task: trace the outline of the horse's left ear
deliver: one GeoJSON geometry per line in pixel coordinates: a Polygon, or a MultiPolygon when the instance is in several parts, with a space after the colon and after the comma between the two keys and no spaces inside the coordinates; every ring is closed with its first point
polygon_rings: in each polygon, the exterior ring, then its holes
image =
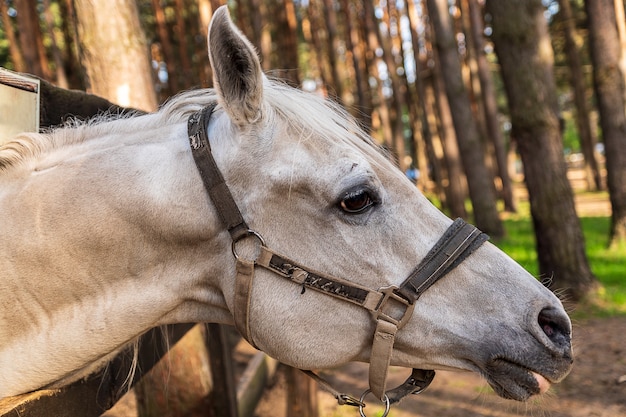
{"type": "Polygon", "coordinates": [[[244,35],[235,27],[230,18],[227,6],[222,6],[215,11],[209,27],[208,46],[209,57],[214,77],[214,85],[219,97],[220,103],[233,121],[240,126],[256,122],[261,118],[261,107],[263,96],[263,76],[259,60],[254,48],[244,35]]]}

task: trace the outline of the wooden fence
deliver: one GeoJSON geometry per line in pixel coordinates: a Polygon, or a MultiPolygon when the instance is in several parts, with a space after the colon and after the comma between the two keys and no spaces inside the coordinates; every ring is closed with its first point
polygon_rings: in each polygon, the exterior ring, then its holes
{"type": "MultiPolygon", "coordinates": [[[[130,349],[123,352],[114,359],[104,370],[85,379],[58,390],[44,390],[6,399],[0,401],[0,417],[98,417],[109,409],[167,353],[167,347],[175,344],[193,325],[181,325],[167,326],[165,330],[155,329],[145,334],[140,341],[137,367],[131,382],[127,380],[131,372],[133,353],[130,349]]],[[[208,324],[205,339],[210,362],[212,379],[220,383],[214,383],[204,410],[205,416],[234,417],[252,417],[255,408],[276,368],[276,362],[260,352],[253,356],[239,380],[235,382],[231,349],[226,332],[229,330],[222,325],[208,324]]]]}

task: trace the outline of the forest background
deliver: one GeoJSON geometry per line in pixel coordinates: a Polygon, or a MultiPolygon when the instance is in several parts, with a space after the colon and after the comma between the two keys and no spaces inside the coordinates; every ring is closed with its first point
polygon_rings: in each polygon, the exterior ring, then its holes
{"type": "MultiPolygon", "coordinates": [[[[519,193],[513,192],[521,177],[530,204],[539,275],[551,278],[551,287],[575,303],[602,288],[589,267],[581,224],[574,207],[574,194],[567,176],[569,167],[582,169],[587,191],[608,194],[612,212],[607,241],[612,248],[626,248],[626,35],[623,0],[367,0],[232,0],[227,2],[237,25],[256,46],[266,72],[290,84],[340,102],[377,139],[422,191],[452,217],[469,218],[497,242],[506,236],[502,215],[517,211],[519,193]]],[[[211,73],[206,52],[206,31],[211,14],[223,1],[213,0],[0,0],[0,67],[33,74],[61,88],[85,90],[120,106],[152,111],[178,91],[211,86],[211,73]]]]}

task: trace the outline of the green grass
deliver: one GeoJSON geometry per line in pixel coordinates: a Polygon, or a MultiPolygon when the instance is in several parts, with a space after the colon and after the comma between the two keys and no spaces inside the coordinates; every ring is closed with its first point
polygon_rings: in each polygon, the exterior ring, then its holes
{"type": "MultiPolygon", "coordinates": [[[[608,248],[608,240],[610,221],[610,217],[581,217],[581,223],[585,239],[587,256],[591,268],[601,285],[599,289],[579,304],[573,314],[577,317],[626,315],[626,247],[608,248]]],[[[533,275],[538,276],[538,266],[534,235],[527,204],[521,206],[517,214],[508,217],[504,222],[507,233],[506,238],[494,243],[519,263],[533,275]]]]}

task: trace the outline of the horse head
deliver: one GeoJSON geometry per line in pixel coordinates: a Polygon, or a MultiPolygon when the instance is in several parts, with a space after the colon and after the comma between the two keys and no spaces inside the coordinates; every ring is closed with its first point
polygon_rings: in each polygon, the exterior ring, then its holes
{"type": "Polygon", "coordinates": [[[572,365],[571,324],[558,298],[472,227],[453,222],[431,204],[340,106],[266,78],[253,47],[232,23],[225,8],[217,9],[209,30],[208,48],[216,89],[190,92],[173,99],[155,114],[69,127],[43,135],[23,135],[0,149],[0,247],[0,285],[3,310],[0,319],[0,397],[73,381],[106,364],[106,360],[151,327],[170,323],[210,321],[236,325],[251,342],[280,361],[301,369],[331,368],[352,361],[376,362],[418,369],[470,370],[482,374],[500,396],[523,400],[565,377],[572,365]],[[429,285],[418,294],[403,284],[419,274],[425,258],[437,258],[450,241],[460,237],[461,257],[442,272],[416,279],[429,285]],[[195,148],[209,147],[212,165],[196,164],[195,148]],[[208,182],[226,200],[214,199],[204,186],[208,182]],[[245,221],[245,227],[229,226],[232,215],[245,221]],[[373,341],[386,338],[391,326],[391,343],[373,341]]]}
{"type": "MultiPolygon", "coordinates": [[[[374,289],[399,287],[452,223],[424,197],[372,143],[345,113],[327,102],[267,80],[262,74],[257,56],[247,40],[231,23],[225,8],[218,10],[210,27],[209,48],[219,106],[208,127],[210,139],[230,136],[229,150],[218,156],[234,195],[252,229],[261,233],[266,243],[297,262],[332,277],[340,277],[339,283],[374,289]]],[[[570,322],[558,298],[495,246],[485,243],[415,301],[413,316],[398,330],[390,363],[411,368],[472,370],[483,374],[499,395],[523,400],[562,379],[571,367],[570,322]]],[[[333,367],[350,360],[372,362],[372,340],[377,327],[369,311],[320,292],[308,291],[268,270],[260,270],[251,285],[246,331],[257,346],[281,361],[302,369],[333,367]]],[[[230,311],[236,311],[233,276],[226,276],[222,285],[230,311]]]]}

